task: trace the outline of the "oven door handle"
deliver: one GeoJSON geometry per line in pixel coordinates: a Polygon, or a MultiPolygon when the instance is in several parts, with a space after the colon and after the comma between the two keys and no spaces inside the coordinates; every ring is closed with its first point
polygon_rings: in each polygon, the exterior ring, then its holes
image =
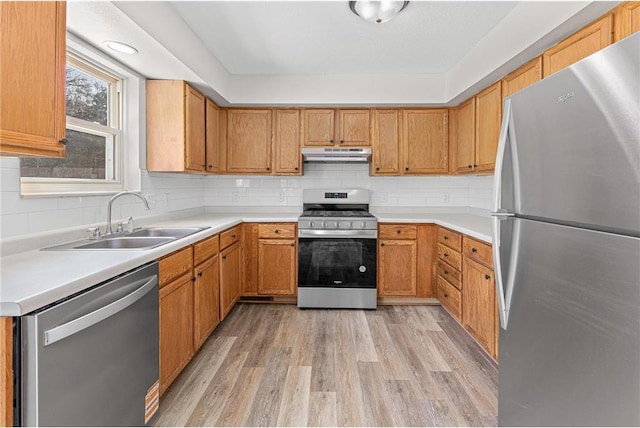
{"type": "Polygon", "coordinates": [[[350,238],[373,239],[377,239],[377,230],[320,230],[298,229],[298,238],[350,238]]]}

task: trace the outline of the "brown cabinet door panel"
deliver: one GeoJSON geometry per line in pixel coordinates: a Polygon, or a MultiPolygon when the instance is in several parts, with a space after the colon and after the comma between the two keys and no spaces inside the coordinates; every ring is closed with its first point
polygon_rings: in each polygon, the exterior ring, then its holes
{"type": "Polygon", "coordinates": [[[275,117],[274,143],[275,147],[275,174],[287,174],[300,175],[302,172],[301,159],[301,114],[300,110],[275,110],[275,117]]]}
{"type": "Polygon", "coordinates": [[[417,242],[414,240],[379,240],[378,249],[378,294],[383,297],[400,296],[416,297],[417,293],[417,242]]]}
{"type": "Polygon", "coordinates": [[[253,296],[258,294],[258,236],[259,223],[244,223],[242,226],[242,249],[241,256],[242,286],[241,295],[246,296],[253,296]]]}
{"type": "Polygon", "coordinates": [[[185,102],[186,118],[185,137],[186,143],[185,168],[192,171],[205,171],[205,100],[204,96],[190,86],[186,84],[186,97],[185,102]]]}
{"type": "Polygon", "coordinates": [[[0,3],[0,51],[2,55],[0,59],[0,154],[23,154],[40,156],[65,157],[65,146],[60,142],[66,135],[65,89],[66,37],[66,2],[6,2],[0,3]]]}
{"type": "Polygon", "coordinates": [[[448,109],[422,109],[420,110],[403,110],[402,142],[403,160],[402,170],[403,174],[432,174],[439,173],[446,174],[448,170],[448,109]]]}
{"type": "Polygon", "coordinates": [[[339,118],[339,139],[338,143],[343,146],[370,146],[370,111],[364,109],[362,110],[339,110],[338,114],[339,118]]]}
{"type": "Polygon", "coordinates": [[[539,56],[522,66],[502,79],[502,95],[503,99],[510,96],[519,91],[537,82],[542,79],[542,56],[539,56]]]}
{"type": "Polygon", "coordinates": [[[163,394],[190,360],[193,354],[193,304],[192,271],[184,275],[160,290],[159,326],[160,336],[160,393],[163,394]]]}
{"type": "Polygon", "coordinates": [[[475,98],[471,98],[458,106],[457,112],[456,131],[456,168],[455,170],[458,174],[463,173],[470,173],[475,172],[475,106],[475,98]]]}
{"type": "Polygon", "coordinates": [[[462,295],[462,320],[464,326],[488,352],[491,356],[496,357],[496,343],[495,339],[496,331],[496,297],[495,284],[492,270],[465,257],[463,265],[463,275],[464,283],[462,295]]]}
{"type": "Polygon", "coordinates": [[[332,109],[305,109],[303,112],[303,146],[334,146],[335,124],[335,111],[332,109]]]}
{"type": "Polygon", "coordinates": [[[227,113],[227,129],[228,135],[227,148],[226,171],[232,173],[248,173],[271,174],[272,120],[272,110],[260,110],[229,109],[227,113]]]}
{"type": "Polygon", "coordinates": [[[240,291],[240,244],[237,242],[232,245],[221,252],[219,261],[220,265],[220,319],[223,320],[233,307],[239,297],[240,291]]]}
{"type": "Polygon", "coordinates": [[[195,276],[194,289],[194,353],[199,349],[220,322],[219,301],[219,267],[218,256],[216,255],[194,268],[194,276],[195,276]]]}
{"type": "Polygon", "coordinates": [[[221,173],[221,147],[222,139],[220,138],[221,130],[221,118],[220,109],[210,100],[206,98],[205,123],[205,136],[206,140],[205,145],[205,153],[206,171],[210,173],[221,173]]]}
{"type": "Polygon", "coordinates": [[[258,245],[258,264],[259,268],[258,279],[258,293],[265,295],[296,295],[297,273],[296,269],[297,263],[297,252],[296,239],[260,239],[258,245]]]}
{"type": "Polygon", "coordinates": [[[476,161],[475,168],[477,172],[489,172],[494,170],[499,136],[501,124],[502,105],[501,86],[501,82],[497,82],[476,95],[476,120],[475,153],[476,161]]]}
{"type": "Polygon", "coordinates": [[[400,175],[400,110],[395,109],[391,110],[381,110],[375,109],[373,113],[372,140],[372,154],[373,160],[371,164],[371,175],[400,175]]]}
{"type": "Polygon", "coordinates": [[[614,11],[614,19],[615,23],[614,38],[616,42],[636,32],[640,31],[640,1],[627,1],[619,5],[614,11]]]}

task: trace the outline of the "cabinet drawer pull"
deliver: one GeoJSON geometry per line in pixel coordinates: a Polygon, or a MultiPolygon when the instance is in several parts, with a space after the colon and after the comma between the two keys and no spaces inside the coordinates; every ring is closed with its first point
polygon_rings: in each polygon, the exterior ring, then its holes
{"type": "Polygon", "coordinates": [[[444,253],[444,257],[448,257],[449,256],[448,253],[444,253]]]}
{"type": "Polygon", "coordinates": [[[444,240],[448,240],[449,239],[448,236],[444,236],[444,240]]]}
{"type": "Polygon", "coordinates": [[[448,275],[448,271],[446,269],[444,272],[445,275],[448,275]]]}
{"type": "Polygon", "coordinates": [[[277,234],[280,232],[278,231],[280,230],[276,229],[273,231],[277,234]]]}
{"type": "Polygon", "coordinates": [[[491,278],[490,275],[485,275],[485,279],[488,280],[491,278]]]}
{"type": "Polygon", "coordinates": [[[196,275],[198,275],[198,277],[202,277],[203,273],[204,272],[200,272],[196,275]]]}
{"type": "Polygon", "coordinates": [[[383,247],[386,245],[383,243],[381,243],[380,246],[383,247]]]}
{"type": "Polygon", "coordinates": [[[397,230],[397,234],[400,234],[401,232],[401,230],[397,230]]]}
{"type": "Polygon", "coordinates": [[[233,233],[232,238],[234,238],[235,240],[236,236],[235,233],[234,235],[233,233]]]}
{"type": "Polygon", "coordinates": [[[448,298],[449,296],[446,292],[444,295],[445,298],[448,298]]]}
{"type": "Polygon", "coordinates": [[[291,247],[295,247],[295,244],[291,243],[293,244],[290,244],[291,247]]]}
{"type": "Polygon", "coordinates": [[[477,249],[476,248],[472,248],[472,253],[477,253],[477,249]]]}

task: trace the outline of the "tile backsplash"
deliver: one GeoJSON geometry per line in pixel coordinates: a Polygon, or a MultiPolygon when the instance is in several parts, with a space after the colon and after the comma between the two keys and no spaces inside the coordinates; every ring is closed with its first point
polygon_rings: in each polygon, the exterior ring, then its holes
{"type": "MultiPolygon", "coordinates": [[[[113,221],[130,217],[154,216],[170,212],[206,206],[271,207],[292,207],[294,211],[302,207],[302,188],[367,188],[371,190],[371,204],[373,208],[396,207],[469,207],[489,209],[491,203],[493,176],[375,177],[369,177],[368,164],[306,164],[303,176],[260,177],[256,176],[208,176],[142,172],[142,192],[150,201],[151,211],[144,211],[143,206],[136,198],[124,197],[113,205],[113,221]]],[[[0,239],[86,225],[103,224],[106,220],[106,209],[110,196],[80,196],[20,198],[19,159],[2,157],[0,161],[0,239]]]]}
{"type": "Polygon", "coordinates": [[[205,204],[209,206],[284,206],[299,207],[302,203],[302,188],[366,188],[371,190],[371,205],[376,208],[391,207],[472,207],[490,210],[492,197],[493,176],[369,177],[369,164],[305,164],[304,176],[278,177],[235,176],[210,176],[205,178],[205,204]]]}

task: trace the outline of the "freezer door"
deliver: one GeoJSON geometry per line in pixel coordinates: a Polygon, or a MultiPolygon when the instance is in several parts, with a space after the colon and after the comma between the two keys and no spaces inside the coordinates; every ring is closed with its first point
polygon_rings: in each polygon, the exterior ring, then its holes
{"type": "Polygon", "coordinates": [[[499,426],[639,426],[640,420],[640,239],[636,238],[521,219],[512,219],[513,227],[520,236],[516,260],[512,260],[515,276],[507,329],[500,332],[499,426]]]}
{"type": "Polygon", "coordinates": [[[579,224],[596,229],[640,235],[640,32],[609,47],[535,84],[511,97],[511,147],[514,151],[517,185],[514,212],[527,217],[553,219],[562,224],[579,224]]]}

